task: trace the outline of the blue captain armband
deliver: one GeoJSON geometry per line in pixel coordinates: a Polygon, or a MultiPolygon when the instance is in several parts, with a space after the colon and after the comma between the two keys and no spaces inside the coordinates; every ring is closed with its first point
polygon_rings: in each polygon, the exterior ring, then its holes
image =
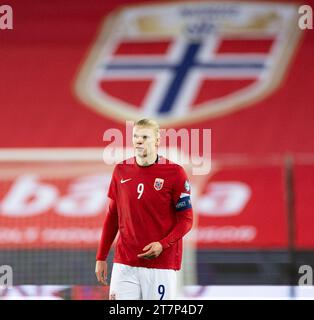
{"type": "Polygon", "coordinates": [[[181,196],[178,201],[176,205],[176,211],[181,211],[192,208],[191,202],[190,195],[184,195],[186,196],[181,196]]]}

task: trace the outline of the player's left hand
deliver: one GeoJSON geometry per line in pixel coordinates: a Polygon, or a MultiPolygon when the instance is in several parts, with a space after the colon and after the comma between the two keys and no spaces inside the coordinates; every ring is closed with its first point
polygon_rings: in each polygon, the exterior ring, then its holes
{"type": "Polygon", "coordinates": [[[140,258],[151,259],[156,258],[160,255],[163,250],[163,248],[160,242],[152,242],[144,247],[143,250],[143,251],[147,251],[146,252],[136,255],[140,258]]]}

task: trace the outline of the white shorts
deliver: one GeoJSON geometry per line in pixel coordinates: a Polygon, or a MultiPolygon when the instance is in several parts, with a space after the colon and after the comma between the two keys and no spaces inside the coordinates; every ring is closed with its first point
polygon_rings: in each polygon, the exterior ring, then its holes
{"type": "Polygon", "coordinates": [[[114,263],[113,265],[110,284],[109,299],[124,300],[167,300],[176,298],[177,280],[177,271],[170,269],[162,269],[138,267],[134,267],[118,263],[114,263]]]}

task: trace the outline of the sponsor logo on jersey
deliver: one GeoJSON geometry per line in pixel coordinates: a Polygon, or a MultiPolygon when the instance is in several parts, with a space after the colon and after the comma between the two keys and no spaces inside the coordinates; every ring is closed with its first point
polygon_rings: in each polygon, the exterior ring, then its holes
{"type": "Polygon", "coordinates": [[[162,189],[164,183],[164,179],[158,178],[156,178],[154,184],[154,188],[158,191],[162,189]]]}
{"type": "Polygon", "coordinates": [[[120,180],[121,184],[125,183],[133,179],[131,178],[127,179],[122,179],[120,180]]]}
{"type": "Polygon", "coordinates": [[[242,2],[168,1],[164,3],[153,3],[130,7],[126,6],[106,19],[98,38],[80,72],[76,84],[76,94],[85,104],[103,114],[121,121],[143,117],[152,117],[163,125],[172,125],[176,123],[188,123],[222,115],[250,106],[268,95],[278,87],[284,75],[299,38],[300,30],[296,28],[298,19],[297,5],[288,3],[242,2]]]}

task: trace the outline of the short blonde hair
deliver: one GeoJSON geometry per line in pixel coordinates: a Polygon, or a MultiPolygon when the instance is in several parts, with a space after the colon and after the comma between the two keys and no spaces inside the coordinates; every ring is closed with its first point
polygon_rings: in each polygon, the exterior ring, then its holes
{"type": "Polygon", "coordinates": [[[159,125],[155,120],[149,119],[144,118],[144,119],[139,120],[135,122],[134,127],[148,127],[153,129],[156,137],[159,138],[160,136],[160,129],[159,125]]]}

